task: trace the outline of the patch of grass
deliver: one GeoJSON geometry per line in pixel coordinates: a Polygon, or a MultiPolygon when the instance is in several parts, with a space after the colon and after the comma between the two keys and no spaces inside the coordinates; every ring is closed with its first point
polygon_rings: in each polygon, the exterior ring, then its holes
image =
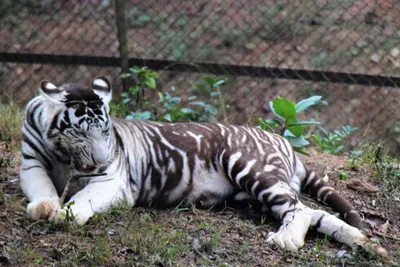
{"type": "Polygon", "coordinates": [[[381,144],[377,142],[378,143],[364,144],[362,145],[356,150],[349,153],[348,152],[347,167],[351,169],[356,169],[361,167],[366,168],[371,170],[374,178],[382,184],[382,187],[391,192],[396,193],[400,193],[400,161],[398,158],[394,158],[390,157],[381,144]]]}
{"type": "Polygon", "coordinates": [[[28,263],[32,266],[41,266],[43,259],[32,246],[33,245],[27,244],[21,244],[23,245],[17,248],[19,249],[12,248],[8,246],[4,246],[3,251],[4,255],[8,258],[10,262],[17,265],[21,264],[23,265],[27,263],[28,263]]]}
{"type": "Polygon", "coordinates": [[[87,250],[83,251],[82,249],[77,257],[78,262],[81,264],[89,264],[92,266],[100,265],[108,263],[108,259],[109,259],[111,253],[110,253],[108,241],[104,238],[100,238],[96,240],[96,242],[89,248],[88,252],[87,250]]]}
{"type": "Polygon", "coordinates": [[[11,101],[7,104],[0,104],[0,174],[4,171],[11,166],[14,158],[14,152],[19,149],[20,141],[20,131],[23,119],[23,111],[15,102],[11,101]]]}
{"type": "Polygon", "coordinates": [[[146,265],[171,266],[173,262],[177,262],[177,256],[187,253],[189,249],[189,245],[186,240],[186,233],[181,229],[170,229],[162,225],[153,223],[144,223],[140,222],[136,224],[128,229],[121,238],[121,245],[128,247],[136,260],[146,265]]]}

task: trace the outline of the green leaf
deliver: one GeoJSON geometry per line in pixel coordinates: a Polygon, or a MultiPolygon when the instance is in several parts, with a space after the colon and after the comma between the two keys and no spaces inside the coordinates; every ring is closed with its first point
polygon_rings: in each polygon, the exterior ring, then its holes
{"type": "Polygon", "coordinates": [[[338,175],[339,175],[340,180],[347,180],[348,179],[348,175],[344,172],[343,171],[339,171],[338,175]]]}
{"type": "Polygon", "coordinates": [[[135,94],[140,90],[139,86],[134,86],[136,87],[130,87],[129,90],[130,95],[131,94],[135,94]]]}
{"type": "Polygon", "coordinates": [[[210,92],[210,96],[213,97],[218,96],[218,93],[216,92],[210,92]]]}
{"type": "Polygon", "coordinates": [[[144,81],[144,82],[149,88],[154,89],[156,88],[156,84],[155,79],[154,79],[150,77],[146,77],[144,81]]]}
{"type": "Polygon", "coordinates": [[[295,118],[296,112],[294,104],[288,100],[284,98],[280,97],[278,97],[271,103],[270,101],[270,107],[273,113],[279,118],[283,120],[287,121],[288,119],[295,118]]]}
{"type": "Polygon", "coordinates": [[[221,85],[226,83],[226,80],[224,79],[217,79],[217,81],[216,79],[212,85],[214,87],[221,85]]]}
{"type": "Polygon", "coordinates": [[[286,126],[289,126],[287,127],[293,126],[300,125],[298,126],[315,125],[319,125],[322,123],[315,121],[295,121],[297,122],[293,122],[286,126]]]}
{"type": "Polygon", "coordinates": [[[279,126],[281,127],[282,125],[280,121],[273,119],[259,119],[259,123],[262,124],[268,125],[268,126],[272,127],[279,126]]]}
{"type": "Polygon", "coordinates": [[[195,113],[195,110],[194,110],[190,108],[181,108],[181,112],[184,113],[195,113]]]}
{"type": "Polygon", "coordinates": [[[121,73],[121,78],[126,78],[131,76],[133,74],[127,73],[123,73],[122,75],[121,73]]]}
{"type": "Polygon", "coordinates": [[[139,67],[135,66],[131,68],[128,69],[132,72],[135,73],[139,73],[144,71],[148,68],[146,67],[141,68],[139,67]]]}
{"type": "Polygon", "coordinates": [[[191,105],[196,105],[204,107],[206,104],[204,102],[200,101],[195,101],[187,103],[191,105]]]}
{"type": "Polygon", "coordinates": [[[151,119],[151,113],[149,111],[145,111],[143,112],[137,113],[131,112],[131,114],[127,116],[126,117],[127,120],[146,120],[151,119]]]}
{"type": "Polygon", "coordinates": [[[299,137],[303,135],[304,131],[303,127],[300,125],[295,125],[293,124],[297,121],[296,120],[295,118],[290,118],[285,122],[286,126],[286,127],[291,133],[297,137],[299,137]],[[288,125],[292,125],[293,126],[288,126],[288,125]]]}
{"type": "Polygon", "coordinates": [[[292,147],[299,148],[304,147],[310,144],[309,143],[304,137],[305,136],[295,137],[286,136],[284,137],[288,140],[292,147]]]}
{"type": "Polygon", "coordinates": [[[295,138],[296,137],[290,130],[286,129],[285,128],[283,135],[285,138],[291,137],[295,138]]]}
{"type": "Polygon", "coordinates": [[[171,122],[172,122],[171,115],[172,114],[165,114],[164,117],[165,120],[171,122]]]}
{"type": "Polygon", "coordinates": [[[275,132],[273,128],[278,126],[280,127],[282,126],[280,122],[280,121],[273,119],[266,119],[258,118],[254,120],[257,125],[258,123],[259,128],[260,128],[263,130],[271,132],[275,132]]]}
{"type": "Polygon", "coordinates": [[[313,96],[306,99],[300,101],[296,104],[295,109],[297,113],[302,111],[306,109],[311,106],[316,104],[319,103],[322,97],[323,96],[313,96]]]}
{"type": "Polygon", "coordinates": [[[299,148],[293,147],[293,150],[298,153],[308,156],[310,156],[308,153],[304,151],[299,148]]]}
{"type": "Polygon", "coordinates": [[[206,104],[204,108],[205,108],[205,111],[213,115],[216,115],[218,111],[214,106],[206,104]]]}
{"type": "Polygon", "coordinates": [[[164,94],[162,92],[158,92],[159,98],[159,102],[164,102],[165,98],[164,99],[164,94]]]}
{"type": "Polygon", "coordinates": [[[213,86],[215,82],[213,78],[209,76],[203,76],[203,80],[211,87],[213,87],[213,86]]]}

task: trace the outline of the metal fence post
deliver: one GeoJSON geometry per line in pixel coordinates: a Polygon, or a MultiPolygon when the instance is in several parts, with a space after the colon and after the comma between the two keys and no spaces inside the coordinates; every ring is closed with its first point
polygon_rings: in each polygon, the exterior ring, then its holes
{"type": "MultiPolygon", "coordinates": [[[[120,60],[121,73],[127,73],[129,69],[129,55],[127,39],[127,35],[125,15],[125,0],[115,0],[115,5],[116,21],[118,40],[119,44],[120,60]]],[[[129,82],[128,78],[121,78],[123,91],[125,92],[128,91],[129,86],[129,82]]]]}

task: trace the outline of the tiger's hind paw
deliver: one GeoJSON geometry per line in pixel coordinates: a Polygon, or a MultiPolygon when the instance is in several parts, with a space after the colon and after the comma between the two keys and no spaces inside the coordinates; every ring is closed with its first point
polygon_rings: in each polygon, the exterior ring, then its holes
{"type": "Polygon", "coordinates": [[[285,231],[278,231],[277,233],[271,232],[268,234],[267,243],[270,244],[274,244],[278,246],[283,249],[292,251],[293,252],[297,252],[300,248],[304,246],[304,238],[295,231],[296,232],[289,231],[289,229],[285,229],[285,231]]]}

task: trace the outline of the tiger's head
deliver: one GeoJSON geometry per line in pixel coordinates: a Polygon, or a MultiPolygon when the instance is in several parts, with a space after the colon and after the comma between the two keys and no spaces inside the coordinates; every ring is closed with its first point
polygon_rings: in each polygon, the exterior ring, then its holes
{"type": "Polygon", "coordinates": [[[97,77],[92,82],[90,87],[80,84],[65,84],[58,87],[48,81],[42,81],[40,87],[41,95],[45,96],[48,114],[52,114],[48,120],[45,135],[47,144],[55,151],[59,152],[63,157],[67,157],[73,162],[76,169],[82,172],[91,172],[97,167],[106,164],[110,157],[109,144],[111,124],[109,113],[109,105],[112,95],[112,91],[110,83],[105,77],[97,77]]]}

